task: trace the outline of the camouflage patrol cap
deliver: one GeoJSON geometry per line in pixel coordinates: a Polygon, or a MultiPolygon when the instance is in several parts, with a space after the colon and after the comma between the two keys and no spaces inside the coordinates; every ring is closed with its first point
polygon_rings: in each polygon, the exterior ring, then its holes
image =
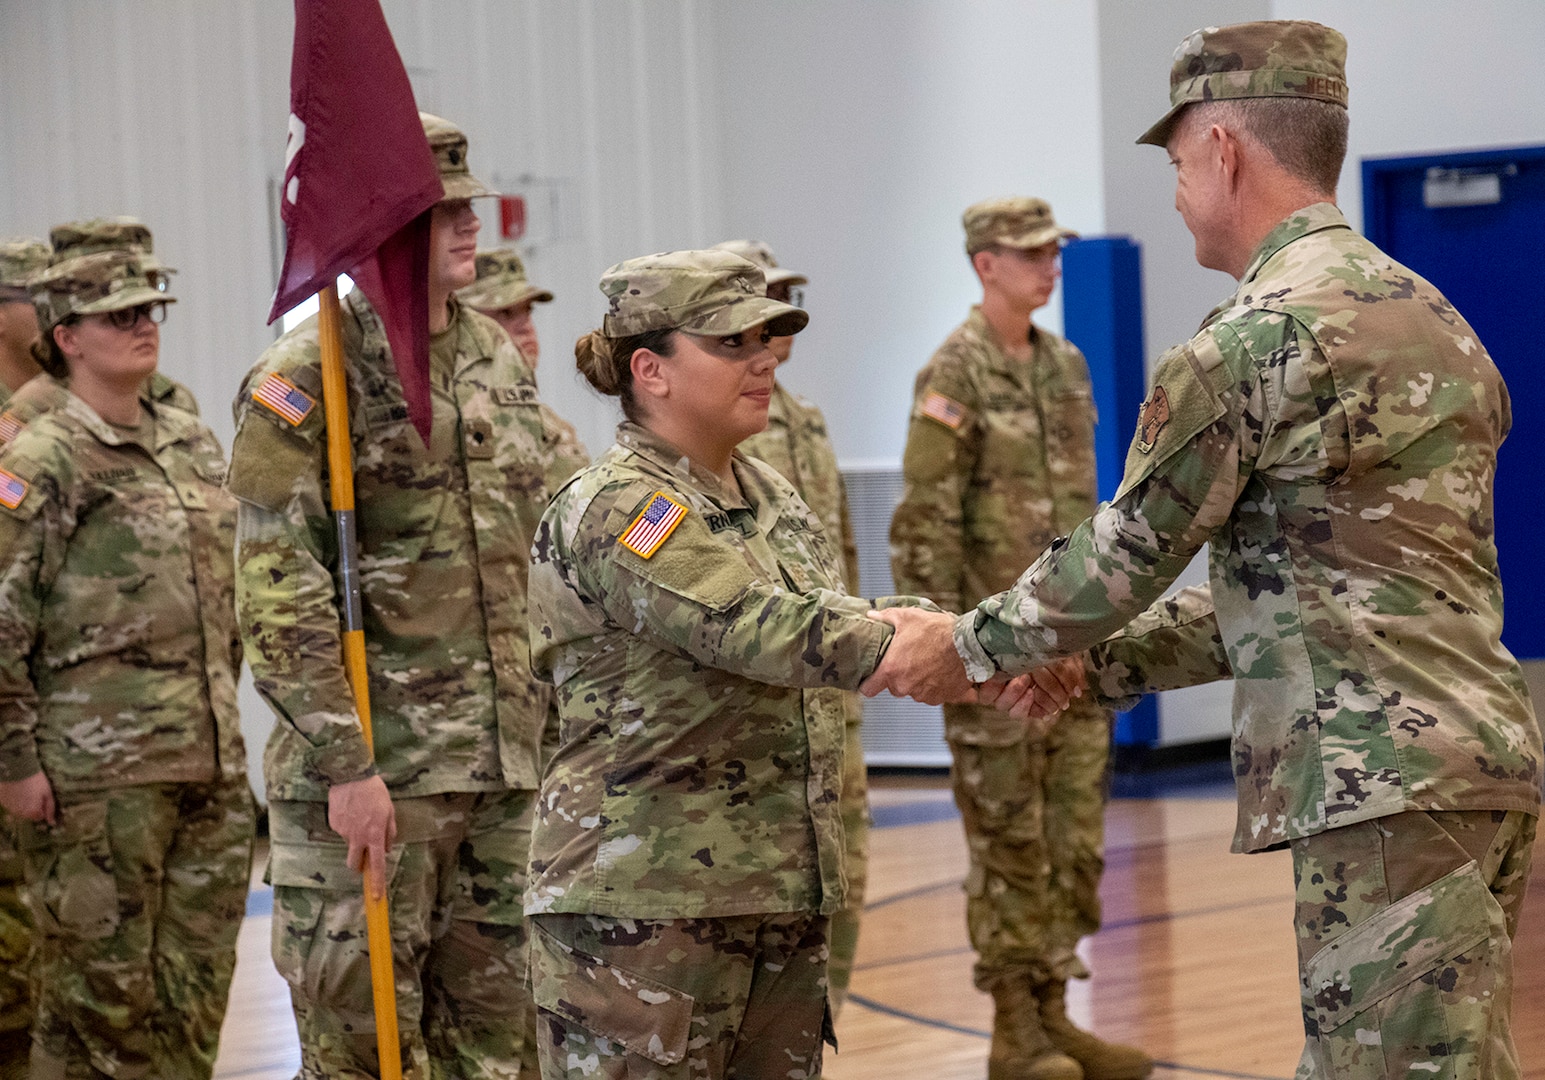
{"type": "Polygon", "coordinates": [[[177,271],[153,255],[153,237],[150,229],[138,219],[126,216],[85,219],[56,226],[49,231],[52,248],[51,265],[57,265],[72,258],[104,251],[123,250],[141,254],[143,267],[152,284],[164,292],[170,286],[169,276],[177,271]]]}
{"type": "Polygon", "coordinates": [[[714,249],[728,251],[757,265],[762,268],[767,285],[786,283],[790,285],[803,285],[809,283],[806,276],[781,267],[769,245],[762,241],[744,239],[727,241],[714,245],[714,249]]]}
{"type": "Polygon", "coordinates": [[[603,334],[611,339],[663,329],[671,329],[699,335],[732,335],[764,323],[775,336],[796,334],[808,324],[808,314],[797,307],[767,298],[762,268],[727,251],[711,249],[662,253],[628,260],[606,270],[598,286],[609,301],[609,310],[603,321],[603,334]]]}
{"type": "Polygon", "coordinates": [[[421,112],[420,117],[425,135],[435,158],[444,190],[442,201],[499,195],[471,174],[467,162],[467,138],[460,128],[449,121],[434,115],[421,112]]]}
{"type": "Polygon", "coordinates": [[[506,248],[477,252],[475,259],[477,277],[474,283],[458,290],[457,295],[461,302],[479,310],[487,311],[504,309],[526,302],[551,302],[553,293],[530,284],[522,261],[514,250],[506,248]]]}
{"type": "MultiPolygon", "coordinates": [[[[50,255],[50,248],[42,241],[30,238],[12,238],[0,242],[0,299],[6,299],[5,291],[18,289],[25,290],[29,279],[47,266],[50,255]]],[[[26,296],[11,296],[10,299],[26,299],[26,296]]]]}
{"type": "Polygon", "coordinates": [[[967,208],[962,218],[966,236],[966,250],[969,255],[994,246],[1022,249],[1036,248],[1058,240],[1075,238],[1079,235],[1075,231],[1056,225],[1048,202],[1038,198],[1011,196],[981,201],[967,208]]]}
{"type": "Polygon", "coordinates": [[[45,334],[69,316],[104,313],[148,303],[176,301],[164,288],[164,279],[147,260],[153,257],[132,250],[116,249],[77,256],[51,266],[30,281],[29,286],[36,308],[41,331],[45,334]]]}
{"type": "Polygon", "coordinates": [[[1170,78],[1171,109],[1136,142],[1165,147],[1181,112],[1187,104],[1219,100],[1280,97],[1298,97],[1325,101],[1346,108],[1348,100],[1345,66],[1347,47],[1345,36],[1333,29],[1310,21],[1272,20],[1198,29],[1181,42],[1175,52],[1170,78]]]}

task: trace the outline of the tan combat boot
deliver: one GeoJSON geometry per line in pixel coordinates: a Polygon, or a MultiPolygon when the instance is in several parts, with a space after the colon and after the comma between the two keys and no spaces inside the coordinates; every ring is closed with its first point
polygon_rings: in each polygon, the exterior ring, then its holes
{"type": "Polygon", "coordinates": [[[988,1080],[1083,1080],[1083,1070],[1074,1059],[1056,1048],[1042,1027],[1037,999],[1029,982],[1023,979],[1006,979],[992,990],[995,1007],[994,1022],[988,1068],[988,1080]]]}
{"type": "Polygon", "coordinates": [[[1055,1048],[1079,1063],[1086,1080],[1142,1080],[1150,1074],[1154,1064],[1151,1058],[1138,1048],[1104,1041],[1076,1027],[1067,1017],[1065,1007],[1065,982],[1054,981],[1038,986],[1039,1013],[1044,1031],[1055,1048]]]}

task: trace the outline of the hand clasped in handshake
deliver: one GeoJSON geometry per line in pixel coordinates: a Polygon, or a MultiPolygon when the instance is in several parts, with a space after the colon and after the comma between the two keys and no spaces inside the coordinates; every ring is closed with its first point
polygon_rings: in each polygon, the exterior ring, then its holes
{"type": "Polygon", "coordinates": [[[882,690],[927,704],[977,704],[993,706],[1021,720],[1051,722],[1075,697],[1082,696],[1085,681],[1082,657],[1068,657],[1014,678],[1000,672],[983,684],[971,683],[954,642],[955,615],[919,608],[895,607],[869,613],[871,617],[894,626],[895,633],[878,668],[859,688],[864,695],[872,698],[882,690]]]}

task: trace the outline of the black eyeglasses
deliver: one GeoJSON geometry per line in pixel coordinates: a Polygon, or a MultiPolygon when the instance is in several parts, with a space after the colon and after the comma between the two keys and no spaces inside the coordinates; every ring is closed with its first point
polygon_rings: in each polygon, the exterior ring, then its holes
{"type": "Polygon", "coordinates": [[[130,330],[136,326],[141,317],[147,318],[152,324],[161,324],[165,320],[167,306],[165,302],[153,301],[104,313],[110,324],[118,330],[130,330]]]}

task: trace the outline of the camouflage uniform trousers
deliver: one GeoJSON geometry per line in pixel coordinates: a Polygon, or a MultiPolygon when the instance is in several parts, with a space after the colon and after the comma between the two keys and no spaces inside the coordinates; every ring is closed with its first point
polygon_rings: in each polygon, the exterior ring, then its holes
{"type": "Polygon", "coordinates": [[[980,706],[945,706],[946,732],[953,758],[952,781],[968,844],[969,866],[966,882],[968,935],[978,956],[974,972],[975,986],[987,993],[1007,977],[1038,984],[1089,975],[1074,951],[1081,938],[1098,930],[1101,915],[1098,889],[1103,870],[1103,824],[1108,785],[1110,714],[1086,701],[1075,700],[1042,739],[1023,735],[1006,745],[967,740],[981,731],[1003,731],[1001,713],[979,718],[980,706]]]}
{"type": "Polygon", "coordinates": [[[830,917],[828,979],[834,1019],[840,1011],[848,993],[859,936],[860,922],[867,881],[868,834],[870,826],[870,813],[867,798],[867,775],[861,737],[862,700],[850,702],[845,727],[843,777],[839,806],[844,832],[844,867],[848,886],[844,906],[830,917]]]}
{"type": "Polygon", "coordinates": [[[1511,1031],[1512,943],[1529,873],[1537,818],[1519,811],[1421,812],[1417,810],[1332,829],[1291,843],[1296,887],[1295,918],[1306,1043],[1296,1076],[1346,1080],[1419,1076],[1453,1080],[1508,1080],[1521,1074],[1511,1031]]]}
{"type": "MultiPolygon", "coordinates": [[[[529,990],[527,929],[522,909],[535,790],[507,790],[481,793],[453,793],[394,800],[397,838],[388,856],[388,889],[402,1066],[407,1080],[454,1077],[466,1080],[512,1080],[536,1077],[535,1014],[529,990]]],[[[325,802],[272,802],[269,878],[274,887],[273,959],[289,986],[302,1049],[300,1080],[376,1077],[379,1067],[361,877],[346,866],[346,845],[328,825],[325,802]]]]}
{"type": "Polygon", "coordinates": [[[26,1076],[32,1014],[28,984],[28,964],[32,940],[31,921],[22,894],[23,866],[16,842],[15,824],[4,812],[0,810],[0,1080],[21,1080],[26,1076]]]}
{"type": "Polygon", "coordinates": [[[653,921],[556,912],[533,916],[532,976],[539,1017],[539,1049],[544,1080],[802,1080],[820,1077],[823,1043],[832,1041],[826,982],[828,917],[806,912],[653,921]]]}
{"type": "Polygon", "coordinates": [[[213,782],[148,784],[92,792],[60,793],[56,825],[25,823],[21,829],[29,899],[36,928],[34,970],[35,1014],[31,1068],[34,1080],[105,1077],[169,1080],[211,1077],[236,955],[236,943],[250,882],[255,808],[245,777],[213,782]]]}

